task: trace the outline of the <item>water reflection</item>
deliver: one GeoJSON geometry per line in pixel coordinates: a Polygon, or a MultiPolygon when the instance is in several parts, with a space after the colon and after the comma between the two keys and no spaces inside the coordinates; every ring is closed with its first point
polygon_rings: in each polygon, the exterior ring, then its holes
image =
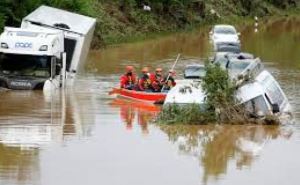
{"type": "Polygon", "coordinates": [[[42,92],[36,91],[17,91],[15,92],[11,91],[1,92],[0,109],[0,118],[1,122],[0,129],[0,142],[10,146],[19,146],[23,148],[33,148],[37,147],[42,144],[50,142],[53,140],[60,139],[56,136],[62,135],[60,127],[61,122],[59,121],[61,116],[61,110],[59,101],[59,97],[54,96],[49,99],[42,94],[42,92]]]}
{"type": "Polygon", "coordinates": [[[292,135],[292,131],[289,129],[277,126],[247,126],[243,125],[239,126],[222,126],[218,125],[216,126],[161,126],[161,128],[168,136],[171,141],[177,145],[180,152],[184,154],[191,155],[199,159],[199,162],[204,171],[203,177],[203,181],[205,184],[211,179],[216,179],[226,172],[230,162],[234,161],[237,169],[242,169],[245,167],[250,167],[260,153],[268,142],[280,138],[278,137],[289,139],[292,135]]]}
{"type": "Polygon", "coordinates": [[[148,134],[149,133],[148,126],[148,122],[149,122],[154,118],[155,118],[160,111],[162,107],[154,105],[141,102],[132,101],[120,98],[116,98],[109,104],[113,107],[115,107],[119,108],[120,116],[123,122],[125,123],[126,129],[130,130],[133,128],[133,124],[136,123],[140,126],[141,129],[144,134],[148,134]]]}
{"type": "Polygon", "coordinates": [[[93,124],[82,124],[84,120],[92,120],[91,123],[94,123],[95,115],[86,115],[84,112],[88,106],[91,110],[93,106],[93,95],[88,98],[80,99],[81,94],[77,93],[72,90],[65,91],[54,91],[50,94],[44,94],[40,91],[11,91],[1,92],[0,107],[0,184],[39,184],[40,177],[39,170],[40,161],[39,158],[40,149],[48,146],[51,144],[62,144],[67,140],[78,138],[90,137],[93,124]],[[91,101],[87,104],[82,104],[83,101],[91,101]]]}
{"type": "Polygon", "coordinates": [[[3,144],[0,144],[0,184],[6,184],[4,185],[13,184],[29,184],[33,185],[35,184],[39,184],[40,174],[39,175],[40,168],[39,153],[38,149],[24,150],[19,147],[9,146],[9,147],[3,144]]]}

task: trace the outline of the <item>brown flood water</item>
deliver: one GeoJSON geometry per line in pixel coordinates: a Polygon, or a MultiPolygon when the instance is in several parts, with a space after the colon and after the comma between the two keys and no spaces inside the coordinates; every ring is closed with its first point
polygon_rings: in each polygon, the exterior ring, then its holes
{"type": "Polygon", "coordinates": [[[80,76],[74,88],[54,93],[47,96],[39,91],[16,91],[0,92],[0,185],[99,185],[197,185],[202,184],[213,185],[217,184],[232,185],[263,185],[267,184],[278,185],[286,184],[298,185],[300,181],[299,173],[300,169],[300,56],[300,19],[290,18],[269,21],[260,23],[259,32],[255,33],[252,25],[240,28],[244,50],[260,56],[266,66],[279,81],[287,95],[294,109],[295,124],[283,126],[158,126],[149,122],[160,111],[159,107],[139,104],[108,96],[108,91],[118,84],[118,79],[125,65],[131,64],[140,69],[144,64],[152,67],[161,66],[166,69],[171,66],[178,52],[187,59],[180,61],[176,68],[178,77],[184,65],[195,62],[194,58],[204,58],[209,56],[208,29],[203,29],[190,33],[176,34],[152,40],[122,45],[100,51],[91,51],[85,72],[80,76]]]}

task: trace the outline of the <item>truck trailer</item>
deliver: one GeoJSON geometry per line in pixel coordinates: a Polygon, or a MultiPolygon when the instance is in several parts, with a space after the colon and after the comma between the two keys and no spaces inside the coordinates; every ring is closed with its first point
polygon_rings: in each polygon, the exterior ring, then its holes
{"type": "Polygon", "coordinates": [[[41,6],[25,17],[22,21],[21,28],[16,28],[6,27],[0,37],[0,87],[20,90],[43,89],[47,88],[47,84],[53,84],[57,87],[61,86],[64,79],[72,85],[77,72],[83,67],[89,50],[95,27],[96,19],[47,6],[41,6]]]}

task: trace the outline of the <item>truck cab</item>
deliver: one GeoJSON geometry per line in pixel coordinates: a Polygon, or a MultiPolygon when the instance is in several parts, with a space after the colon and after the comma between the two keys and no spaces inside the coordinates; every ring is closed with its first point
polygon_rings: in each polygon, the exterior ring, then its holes
{"type": "Polygon", "coordinates": [[[55,8],[42,5],[22,19],[21,28],[14,28],[6,27],[0,38],[0,87],[19,90],[46,89],[53,85],[58,88],[61,84],[73,85],[74,80],[78,71],[83,67],[86,60],[96,23],[96,19],[55,8]]]}
{"type": "Polygon", "coordinates": [[[59,76],[61,73],[64,48],[64,40],[63,32],[58,30],[54,31],[49,30],[47,31],[42,31],[19,28],[6,27],[0,37],[0,86],[5,88],[19,90],[24,90],[43,89],[44,85],[47,80],[56,80],[59,85],[59,76]]]}

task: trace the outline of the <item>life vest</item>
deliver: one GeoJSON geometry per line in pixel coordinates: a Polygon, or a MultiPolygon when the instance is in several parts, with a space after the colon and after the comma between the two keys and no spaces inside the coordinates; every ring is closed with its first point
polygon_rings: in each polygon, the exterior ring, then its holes
{"type": "Polygon", "coordinates": [[[144,75],[140,78],[139,83],[139,89],[143,91],[143,90],[150,89],[151,87],[151,81],[148,75],[144,75]]]}
{"type": "Polygon", "coordinates": [[[133,80],[131,75],[129,75],[128,78],[128,85],[132,85],[133,84],[133,80]]]}
{"type": "Polygon", "coordinates": [[[161,76],[154,75],[154,78],[151,84],[153,89],[155,90],[153,91],[160,91],[162,87],[163,81],[163,77],[161,76]]]}

